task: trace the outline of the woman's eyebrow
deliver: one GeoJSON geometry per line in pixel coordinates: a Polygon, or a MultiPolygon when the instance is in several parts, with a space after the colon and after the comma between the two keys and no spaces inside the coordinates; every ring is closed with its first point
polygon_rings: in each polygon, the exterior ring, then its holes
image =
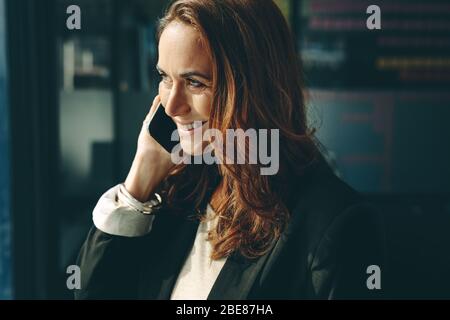
{"type": "MultiPolygon", "coordinates": [[[[211,80],[210,76],[201,72],[194,70],[189,70],[187,71],[182,73],[178,76],[185,78],[196,76],[206,79],[206,80],[211,81],[211,80]]],[[[156,66],[156,69],[160,72],[166,74],[168,74],[158,66],[156,66]]]]}

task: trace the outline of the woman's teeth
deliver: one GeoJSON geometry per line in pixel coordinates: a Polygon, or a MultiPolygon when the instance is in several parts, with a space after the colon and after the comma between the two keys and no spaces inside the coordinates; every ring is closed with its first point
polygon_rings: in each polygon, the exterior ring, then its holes
{"type": "Polygon", "coordinates": [[[202,126],[206,121],[202,122],[203,121],[195,121],[193,122],[185,125],[179,124],[180,128],[184,130],[190,130],[198,128],[202,126]]]}

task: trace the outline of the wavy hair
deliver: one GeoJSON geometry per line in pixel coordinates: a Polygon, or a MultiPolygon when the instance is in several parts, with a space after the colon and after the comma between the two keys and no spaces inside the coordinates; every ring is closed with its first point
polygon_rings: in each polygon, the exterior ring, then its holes
{"type": "MultiPolygon", "coordinates": [[[[260,175],[260,164],[176,165],[163,183],[162,192],[169,206],[185,212],[191,206],[197,211],[199,219],[205,219],[204,208],[216,188],[220,185],[219,197],[213,207],[218,219],[216,228],[208,233],[213,248],[212,259],[222,258],[237,250],[246,258],[254,258],[265,254],[280,236],[290,216],[287,204],[294,197],[292,184],[314,158],[316,148],[312,131],[307,126],[301,66],[297,57],[291,32],[279,8],[270,0],[179,0],[171,3],[158,25],[157,41],[168,24],[174,21],[182,22],[198,30],[212,59],[213,95],[209,124],[209,128],[217,129],[225,135],[226,129],[279,129],[279,171],[275,176],[260,175]]],[[[244,148],[249,148],[246,140],[244,148]]]]}

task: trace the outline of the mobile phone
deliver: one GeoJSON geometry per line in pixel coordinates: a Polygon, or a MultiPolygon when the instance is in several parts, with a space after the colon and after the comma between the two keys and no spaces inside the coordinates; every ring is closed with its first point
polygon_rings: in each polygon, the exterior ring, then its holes
{"type": "Polygon", "coordinates": [[[160,103],[148,126],[148,130],[151,136],[167,151],[171,153],[173,149],[180,141],[171,141],[172,133],[178,128],[174,122],[165,112],[164,108],[161,103],[160,103]]]}

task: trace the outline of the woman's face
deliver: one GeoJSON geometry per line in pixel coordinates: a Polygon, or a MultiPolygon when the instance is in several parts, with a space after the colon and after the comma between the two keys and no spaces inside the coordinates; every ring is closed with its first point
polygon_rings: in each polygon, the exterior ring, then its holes
{"type": "Polygon", "coordinates": [[[209,118],[212,98],[212,62],[201,40],[199,32],[192,27],[179,22],[171,22],[161,34],[159,44],[159,57],[157,68],[161,76],[161,81],[159,85],[159,94],[166,113],[173,119],[177,126],[180,137],[181,147],[185,153],[199,155],[203,149],[202,139],[194,141],[194,134],[205,130],[208,126],[207,122],[209,118]],[[193,122],[200,127],[193,128],[193,122]]]}

